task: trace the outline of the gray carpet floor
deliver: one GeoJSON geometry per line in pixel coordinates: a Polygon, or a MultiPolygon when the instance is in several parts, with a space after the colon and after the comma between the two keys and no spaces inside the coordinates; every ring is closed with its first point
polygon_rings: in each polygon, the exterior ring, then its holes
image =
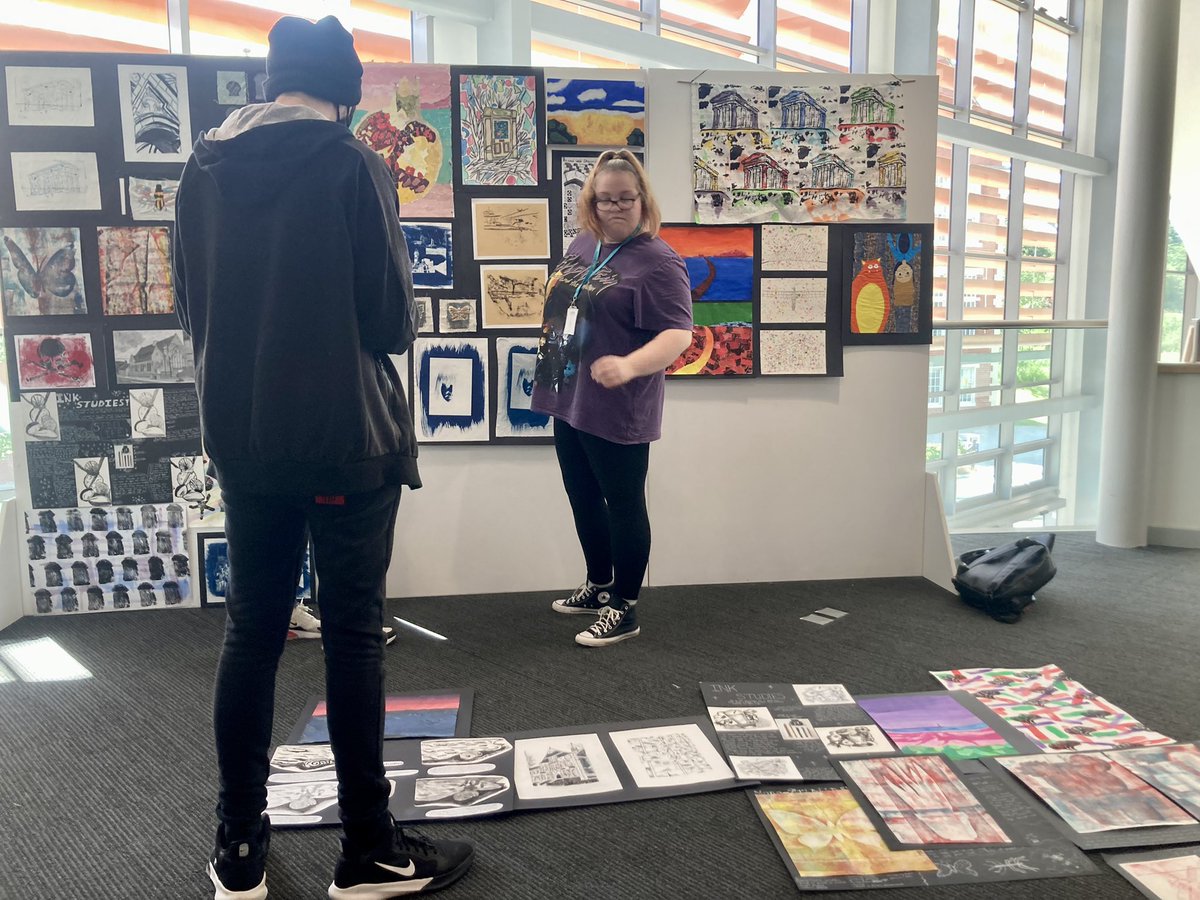
{"type": "MultiPolygon", "coordinates": [[[[1097,546],[1090,534],[1065,534],[1054,552],[1060,573],[1016,626],[996,623],[919,578],[661,588],[645,591],[639,610],[643,636],[601,651],[577,647],[571,637],[586,622],[549,611],[550,594],[512,594],[391,601],[390,612],[450,637],[442,643],[406,631],[389,651],[388,688],[396,691],[468,687],[475,691],[473,734],[486,735],[539,728],[703,714],[698,681],[843,682],[854,694],[936,690],[928,670],[968,666],[1023,666],[1051,663],[1162,732],[1181,740],[1200,738],[1200,603],[1200,552],[1159,548],[1123,552],[1097,546]],[[823,628],[798,619],[825,604],[850,615],[823,628]]],[[[93,676],[77,681],[0,683],[0,899],[187,900],[212,896],[203,869],[214,828],[214,762],[209,723],[210,692],[224,622],[219,608],[23,619],[0,633],[0,647],[49,637],[93,676]]],[[[798,893],[742,791],[546,812],[429,827],[433,837],[465,837],[478,845],[476,867],[445,897],[529,900],[616,898],[789,898],[798,893]]],[[[324,898],[338,846],[334,829],[276,832],[268,868],[272,898],[324,898]]],[[[1109,870],[1084,878],[873,892],[871,896],[939,898],[1134,898],[1140,894],[1109,870]]],[[[277,689],[276,740],[282,740],[309,696],[323,690],[320,642],[295,640],[286,649],[277,689]]],[[[1002,540],[968,535],[955,539],[958,551],[1002,540]]]]}

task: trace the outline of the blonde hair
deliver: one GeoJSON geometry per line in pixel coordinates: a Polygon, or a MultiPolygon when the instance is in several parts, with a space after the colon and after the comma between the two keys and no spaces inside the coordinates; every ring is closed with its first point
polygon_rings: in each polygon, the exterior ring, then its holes
{"type": "Polygon", "coordinates": [[[604,151],[598,159],[595,166],[586,179],[579,197],[576,218],[579,227],[593,235],[599,240],[603,240],[603,232],[595,210],[595,181],[599,175],[620,172],[630,173],[634,176],[642,208],[641,233],[653,237],[658,235],[662,221],[660,208],[650,188],[646,172],[634,154],[626,149],[604,151]]]}

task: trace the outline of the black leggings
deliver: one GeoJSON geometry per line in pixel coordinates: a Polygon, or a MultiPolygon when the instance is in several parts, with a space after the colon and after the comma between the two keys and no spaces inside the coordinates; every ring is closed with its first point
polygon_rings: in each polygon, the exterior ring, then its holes
{"type": "Polygon", "coordinates": [[[614,579],[613,593],[626,600],[636,600],[646,571],[650,552],[651,534],[645,496],[645,485],[648,467],[649,443],[622,445],[575,429],[562,420],[554,419],[555,448],[587,568],[587,578],[594,583],[603,584],[614,579]]]}

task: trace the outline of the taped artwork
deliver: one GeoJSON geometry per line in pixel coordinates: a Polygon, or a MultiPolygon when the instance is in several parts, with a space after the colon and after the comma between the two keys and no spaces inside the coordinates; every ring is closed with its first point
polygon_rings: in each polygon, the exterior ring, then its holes
{"type": "Polygon", "coordinates": [[[187,68],[180,66],[117,65],[125,162],[186,162],[192,148],[187,76],[187,68]]]}
{"type": "Polygon", "coordinates": [[[414,347],[417,375],[418,439],[422,441],[487,441],[489,437],[487,381],[488,351],[486,338],[459,338],[417,339],[414,347]]]}
{"type": "Polygon", "coordinates": [[[401,226],[409,252],[414,287],[425,289],[448,289],[453,287],[453,240],[451,223],[413,223],[403,222],[401,226]]]}
{"type": "Polygon", "coordinates": [[[608,147],[643,146],[645,142],[645,85],[639,81],[575,78],[568,79],[546,78],[547,142],[552,145],[558,144],[608,147]]]}
{"type": "Polygon", "coordinates": [[[1110,759],[1129,770],[1168,796],[1195,817],[1200,818],[1200,746],[1193,744],[1179,744],[1157,747],[1148,747],[1105,754],[1110,759]]]}
{"type": "Polygon", "coordinates": [[[826,375],[829,370],[827,359],[826,334],[823,330],[760,330],[759,335],[759,358],[760,374],[765,376],[782,375],[826,375]]]}
{"type": "Polygon", "coordinates": [[[73,152],[11,152],[11,161],[16,211],[87,210],[102,210],[96,153],[73,152]]]}
{"type": "Polygon", "coordinates": [[[51,126],[92,127],[94,122],[91,68],[6,66],[5,73],[7,91],[9,124],[13,126],[51,126]]]}
{"type": "Polygon", "coordinates": [[[407,217],[453,217],[452,133],[450,104],[451,78],[449,66],[381,63],[365,63],[362,84],[363,95],[352,125],[355,136],[376,151],[384,160],[396,181],[401,215],[407,217]]]}
{"type": "Polygon", "coordinates": [[[483,328],[520,328],[537,327],[541,325],[546,286],[547,265],[486,265],[480,267],[482,315],[483,328]]]}
{"type": "Polygon", "coordinates": [[[146,179],[130,177],[128,183],[130,218],[136,221],[148,220],[175,221],[175,202],[179,181],[170,179],[146,179]]]}
{"type": "Polygon", "coordinates": [[[817,324],[826,322],[827,312],[827,280],[822,277],[798,277],[792,278],[764,277],[761,282],[760,321],[765,324],[817,324]]]}
{"type": "Polygon", "coordinates": [[[5,315],[9,316],[86,314],[87,310],[82,272],[77,272],[77,249],[79,245],[79,231],[75,228],[27,228],[3,228],[0,246],[0,262],[5,315]]]}
{"type": "Polygon", "coordinates": [[[18,368],[19,387],[23,390],[35,390],[45,388],[89,388],[96,387],[94,357],[90,334],[14,335],[18,368]]]}
{"type": "Polygon", "coordinates": [[[828,226],[814,225],[803,226],[799,225],[768,224],[761,227],[762,271],[825,271],[828,264],[828,226]]]}
{"type": "Polygon", "coordinates": [[[245,72],[239,71],[217,71],[216,76],[216,99],[218,104],[228,106],[241,106],[249,102],[247,78],[245,72]]]}
{"type": "Polygon", "coordinates": [[[537,79],[533,74],[487,73],[488,74],[459,74],[458,95],[460,121],[462,184],[467,185],[500,186],[538,185],[539,181],[537,139],[540,132],[537,111],[537,79]]]}
{"type": "Polygon", "coordinates": [[[117,384],[171,383],[191,383],[195,379],[193,353],[191,343],[180,330],[113,331],[113,354],[116,368],[117,384]]]}
{"type": "Polygon", "coordinates": [[[940,754],[949,759],[967,759],[1018,754],[1017,750],[998,733],[946,693],[932,693],[921,695],[903,694],[860,699],[859,704],[876,722],[903,753],[910,755],[940,754]]]}
{"type": "Polygon", "coordinates": [[[659,236],[684,259],[689,276],[693,305],[693,342],[666,371],[668,375],[680,376],[701,375],[752,375],[754,359],[753,314],[754,277],[754,229],[747,227],[713,227],[663,226],[659,236]]]}
{"type": "Polygon", "coordinates": [[[921,330],[922,306],[930,302],[922,290],[923,279],[922,236],[919,232],[873,232],[854,231],[849,299],[850,311],[850,333],[855,334],[918,334],[921,330]]]}
{"type": "Polygon", "coordinates": [[[456,332],[469,333],[478,331],[477,301],[473,299],[454,300],[447,299],[439,301],[439,332],[444,333],[452,333],[456,332]]]}
{"type": "Polygon", "coordinates": [[[20,394],[21,408],[22,415],[18,417],[17,423],[23,426],[26,441],[34,441],[41,442],[61,440],[61,428],[58,410],[58,394],[53,391],[38,391],[20,394]]]}
{"type": "Polygon", "coordinates": [[[473,247],[475,259],[544,259],[550,256],[548,200],[536,198],[519,200],[472,198],[473,247]]]}
{"type": "Polygon", "coordinates": [[[496,339],[496,351],[499,370],[496,410],[496,437],[547,438],[552,437],[552,423],[550,417],[532,410],[531,404],[538,345],[538,338],[509,338],[501,337],[496,339]]]}
{"type": "Polygon", "coordinates": [[[549,799],[620,791],[623,786],[597,734],[569,734],[556,737],[520,739],[515,742],[514,761],[514,784],[519,798],[523,800],[549,799]]]}
{"type": "Polygon", "coordinates": [[[802,89],[777,85],[742,85],[698,83],[693,86],[693,187],[697,223],[774,222],[826,222],[905,217],[906,191],[903,88],[898,81],[870,85],[813,86],[802,89]]]}
{"type": "Polygon", "coordinates": [[[131,315],[166,314],[175,311],[171,279],[170,236],[167,226],[140,226],[136,227],[102,227],[98,228],[101,296],[104,315],[131,315]]]}

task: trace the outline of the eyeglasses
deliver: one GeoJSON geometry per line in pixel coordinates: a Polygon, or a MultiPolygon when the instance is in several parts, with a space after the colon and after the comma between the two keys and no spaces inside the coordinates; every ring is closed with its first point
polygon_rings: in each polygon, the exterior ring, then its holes
{"type": "Polygon", "coordinates": [[[594,204],[597,209],[606,210],[611,210],[616,209],[627,210],[631,208],[637,203],[640,197],[624,197],[608,199],[604,199],[598,198],[594,200],[594,204]]]}

